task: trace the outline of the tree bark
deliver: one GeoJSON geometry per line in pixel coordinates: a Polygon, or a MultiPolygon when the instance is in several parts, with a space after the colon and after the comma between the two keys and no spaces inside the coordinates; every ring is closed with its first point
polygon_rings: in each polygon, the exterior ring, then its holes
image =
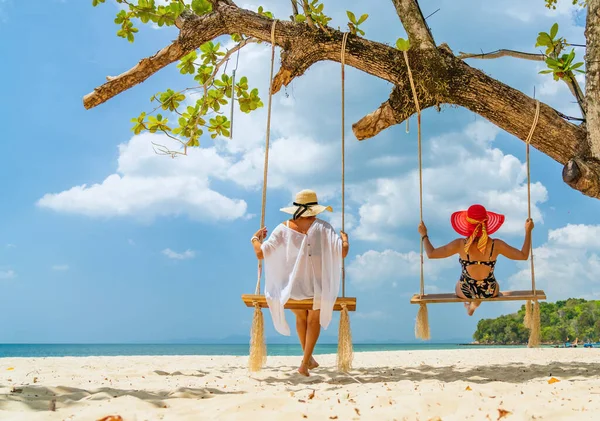
{"type": "MultiPolygon", "coordinates": [[[[436,47],[415,0],[392,0],[407,31],[412,47],[408,52],[410,64],[421,109],[446,103],[462,106],[480,115],[499,127],[522,140],[526,139],[535,115],[535,101],[523,93],[488,76],[457,58],[445,44],[436,47]]],[[[572,187],[589,196],[600,198],[600,165],[596,165],[600,152],[600,146],[598,138],[600,85],[598,81],[598,27],[598,0],[588,0],[588,54],[586,62],[589,78],[591,69],[595,79],[586,84],[588,103],[588,130],[591,123],[596,135],[563,119],[558,112],[545,104],[541,104],[539,120],[531,141],[532,146],[564,165],[563,178],[572,187]],[[595,118],[589,119],[595,111],[595,118]]],[[[272,20],[251,11],[239,8],[229,1],[214,1],[213,11],[201,17],[191,14],[183,15],[178,25],[180,32],[178,39],[152,57],[144,59],[130,70],[108,81],[84,97],[84,106],[89,109],[102,103],[145,80],[153,74],[219,35],[238,33],[270,43],[272,20]]],[[[389,98],[376,110],[353,125],[353,131],[359,140],[370,138],[391,126],[400,123],[416,112],[402,52],[389,46],[349,34],[347,41],[345,60],[346,64],[396,85],[389,98]]],[[[281,68],[274,78],[272,89],[274,93],[301,75],[314,63],[324,60],[339,62],[343,33],[328,27],[328,33],[304,23],[278,21],[275,30],[275,44],[282,48],[281,68]]]]}
{"type": "Polygon", "coordinates": [[[588,9],[585,34],[586,40],[586,54],[585,58],[586,64],[586,111],[587,113],[586,124],[588,135],[588,142],[590,146],[591,156],[600,160],[600,0],[587,0],[588,9]]]}

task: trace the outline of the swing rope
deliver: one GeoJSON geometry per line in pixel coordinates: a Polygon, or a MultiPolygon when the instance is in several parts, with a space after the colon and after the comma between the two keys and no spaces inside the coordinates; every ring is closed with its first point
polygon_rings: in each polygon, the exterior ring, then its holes
{"type": "MultiPolygon", "coordinates": [[[[348,31],[343,34],[341,54],[341,109],[342,113],[341,120],[341,195],[341,204],[342,208],[341,213],[341,230],[345,232],[345,52],[348,34],[348,31]]],[[[345,259],[342,259],[342,297],[345,297],[345,259]]]]}
{"type": "MultiPolygon", "coordinates": [[[[528,218],[531,219],[531,193],[530,178],[531,180],[530,171],[530,142],[538,122],[540,109],[540,105],[539,100],[536,100],[536,110],[534,120],[526,141],[526,155],[527,177],[528,209],[528,218]]],[[[535,280],[534,262],[533,251],[533,244],[531,241],[530,246],[530,264],[531,268],[532,288],[533,295],[536,295],[535,280]]]]}
{"type": "MultiPolygon", "coordinates": [[[[528,342],[528,347],[537,347],[540,343],[540,311],[538,299],[534,297],[533,302],[527,299],[525,307],[524,326],[530,330],[530,334],[528,342]]],[[[536,109],[533,123],[529,133],[526,139],[526,155],[527,177],[528,207],[528,218],[531,219],[531,201],[530,148],[530,143],[539,119],[540,105],[539,100],[536,100],[536,109]]],[[[537,293],[535,283],[534,256],[533,253],[533,243],[531,240],[530,245],[530,257],[531,279],[532,294],[535,297],[537,293]]]]}
{"type": "MultiPolygon", "coordinates": [[[[277,20],[274,19],[271,30],[271,56],[270,71],[268,103],[267,118],[266,139],[264,163],[263,178],[261,213],[261,230],[265,225],[266,200],[267,184],[268,168],[269,152],[270,132],[272,101],[272,87],[275,51],[275,31],[277,20]]],[[[255,290],[256,295],[260,295],[260,287],[262,271],[262,260],[258,260],[258,271],[257,282],[255,290]]]]}
{"type": "MultiPolygon", "coordinates": [[[[346,304],[342,304],[341,308],[338,337],[337,367],[339,371],[347,373],[352,368],[353,352],[352,339],[348,309],[346,304]]],[[[341,214],[341,230],[345,231],[345,54],[348,32],[344,32],[342,40],[341,53],[340,59],[341,65],[341,110],[342,114],[341,119],[341,202],[342,209],[341,214]]],[[[342,259],[342,297],[345,297],[345,259],[342,259]]]]}
{"type": "MultiPolygon", "coordinates": [[[[264,320],[260,304],[255,300],[253,301],[254,313],[251,329],[251,334],[248,367],[250,371],[255,372],[259,371],[266,362],[267,354],[266,343],[264,333],[264,320]]],[[[271,30],[271,63],[269,85],[269,95],[267,116],[266,140],[263,179],[263,184],[261,210],[261,230],[265,225],[266,197],[268,166],[270,131],[272,96],[272,87],[275,47],[275,29],[277,21],[274,19],[271,30]]],[[[262,259],[258,261],[258,269],[257,282],[255,292],[256,296],[260,294],[260,286],[262,271],[262,259]]],[[[260,239],[261,242],[265,239],[260,239]]]]}
{"type": "MultiPolygon", "coordinates": [[[[421,112],[419,103],[409,62],[407,52],[403,51],[404,58],[406,63],[408,74],[414,101],[417,113],[418,125],[418,155],[419,177],[420,221],[423,222],[423,187],[422,164],[422,153],[421,130],[421,112]]],[[[424,296],[424,258],[423,254],[424,250],[423,244],[423,240],[421,237],[420,248],[420,295],[424,296]]],[[[407,121],[407,130],[408,128],[408,119],[407,121]]]]}
{"type": "MultiPolygon", "coordinates": [[[[405,61],[417,114],[418,157],[419,177],[419,199],[420,221],[423,222],[423,192],[422,159],[421,123],[421,111],[408,58],[407,51],[402,51],[405,61]]],[[[426,304],[421,303],[417,314],[415,326],[415,337],[426,340],[430,339],[430,333],[428,317],[428,312],[426,304]]],[[[423,238],[421,238],[420,245],[420,297],[424,297],[424,251],[423,238]]],[[[408,122],[407,129],[408,131],[408,122]]]]}

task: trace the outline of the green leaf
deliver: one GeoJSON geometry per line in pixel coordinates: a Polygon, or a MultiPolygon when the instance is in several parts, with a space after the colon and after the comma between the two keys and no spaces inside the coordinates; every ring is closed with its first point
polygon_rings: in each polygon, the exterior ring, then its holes
{"type": "Polygon", "coordinates": [[[362,23],[367,19],[369,15],[367,14],[363,14],[360,18],[357,23],[358,25],[362,23]]]}
{"type": "Polygon", "coordinates": [[[571,66],[571,70],[574,70],[582,66],[583,66],[584,63],[583,62],[579,62],[577,63],[576,63],[571,66]]]}
{"type": "Polygon", "coordinates": [[[212,9],[212,4],[206,0],[192,0],[191,7],[194,12],[199,15],[203,15],[208,13],[213,10],[212,9]]]}
{"type": "Polygon", "coordinates": [[[543,70],[538,73],[540,74],[546,74],[553,73],[553,70],[543,70]]]}
{"type": "Polygon", "coordinates": [[[355,15],[351,11],[347,11],[347,15],[351,22],[355,24],[357,24],[355,15]]]}
{"type": "Polygon", "coordinates": [[[410,43],[409,40],[404,40],[403,38],[399,38],[396,42],[396,47],[401,51],[408,51],[410,47],[410,43]]]}
{"type": "Polygon", "coordinates": [[[295,16],[295,21],[299,23],[301,23],[306,21],[306,16],[301,14],[299,14],[295,16]]]}
{"type": "Polygon", "coordinates": [[[553,39],[555,38],[558,32],[558,23],[554,23],[551,28],[550,33],[550,38],[553,39]]]}
{"type": "Polygon", "coordinates": [[[106,1],[104,0],[92,0],[92,6],[95,7],[99,5],[100,3],[104,3],[106,1]]]}
{"type": "Polygon", "coordinates": [[[550,35],[544,32],[540,32],[537,38],[536,44],[535,45],[536,47],[541,46],[553,47],[552,39],[551,39],[550,35]]]}

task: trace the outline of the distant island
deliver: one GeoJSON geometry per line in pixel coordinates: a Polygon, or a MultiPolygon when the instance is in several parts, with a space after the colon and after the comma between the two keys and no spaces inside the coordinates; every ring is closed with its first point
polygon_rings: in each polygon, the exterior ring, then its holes
{"type": "MultiPolygon", "coordinates": [[[[589,342],[597,342],[600,337],[600,301],[570,298],[562,301],[558,301],[554,303],[540,302],[541,340],[543,344],[563,344],[570,341],[589,342]]],[[[523,321],[525,313],[525,304],[518,312],[491,319],[483,319],[479,321],[473,337],[476,344],[487,345],[519,345],[527,343],[530,331],[523,326],[523,321]]]]}

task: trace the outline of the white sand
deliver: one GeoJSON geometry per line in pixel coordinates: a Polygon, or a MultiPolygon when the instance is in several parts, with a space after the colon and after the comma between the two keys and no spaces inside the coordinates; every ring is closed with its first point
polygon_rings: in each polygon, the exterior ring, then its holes
{"type": "Polygon", "coordinates": [[[266,368],[258,374],[248,374],[246,357],[212,357],[208,356],[16,358],[0,358],[0,420],[36,421],[41,420],[95,421],[109,415],[121,415],[124,421],[185,420],[249,420],[253,414],[261,420],[431,420],[600,420],[600,349],[498,349],[466,347],[460,350],[355,353],[354,368],[350,376],[335,372],[335,355],[316,355],[320,365],[308,379],[295,373],[300,357],[269,357],[266,368]],[[49,410],[55,398],[57,411],[49,410]],[[560,381],[551,384],[547,381],[553,377],[560,381]]]}

